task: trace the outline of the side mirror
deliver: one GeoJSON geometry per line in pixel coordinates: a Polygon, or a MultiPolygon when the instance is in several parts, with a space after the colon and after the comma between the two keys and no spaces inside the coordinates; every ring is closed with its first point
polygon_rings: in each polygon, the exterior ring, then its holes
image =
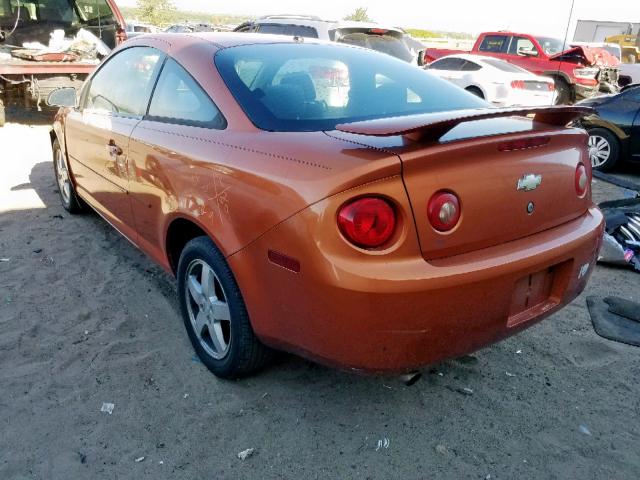
{"type": "Polygon", "coordinates": [[[75,88],[71,87],[64,87],[53,90],[49,95],[47,99],[47,105],[55,107],[67,107],[71,108],[76,107],[77,103],[77,97],[75,88]]]}
{"type": "Polygon", "coordinates": [[[518,51],[518,55],[531,57],[535,57],[539,55],[538,54],[535,50],[527,48],[520,48],[518,51]]]}

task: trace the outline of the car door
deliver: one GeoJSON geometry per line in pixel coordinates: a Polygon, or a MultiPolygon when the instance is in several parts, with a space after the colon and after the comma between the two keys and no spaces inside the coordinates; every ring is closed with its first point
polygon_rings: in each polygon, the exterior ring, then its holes
{"type": "Polygon", "coordinates": [[[529,38],[520,36],[512,36],[509,45],[507,55],[504,59],[512,63],[528,70],[538,75],[544,73],[547,69],[548,61],[543,58],[539,46],[529,38]]]}
{"type": "Polygon", "coordinates": [[[630,139],[631,139],[630,151],[632,158],[636,161],[640,161],[640,87],[636,87],[630,92],[632,100],[636,103],[636,110],[631,131],[630,139]]]}
{"type": "Polygon", "coordinates": [[[188,212],[189,216],[204,221],[222,219],[221,209],[225,208],[226,190],[224,170],[215,163],[215,144],[225,142],[224,132],[226,121],[214,102],[190,74],[172,58],[168,57],[159,76],[149,107],[148,113],[132,132],[130,145],[131,191],[132,207],[141,248],[158,261],[164,263],[164,236],[168,213],[177,211],[188,212]],[[213,212],[212,208],[218,208],[217,213],[213,212]]]}
{"type": "Polygon", "coordinates": [[[142,118],[147,108],[151,92],[163,55],[160,51],[147,47],[133,47],[121,51],[112,57],[95,73],[84,87],[79,108],[72,111],[66,119],[66,141],[70,164],[80,194],[104,217],[132,241],[136,241],[134,220],[129,197],[129,177],[128,160],[129,138],[134,127],[142,118]]]}

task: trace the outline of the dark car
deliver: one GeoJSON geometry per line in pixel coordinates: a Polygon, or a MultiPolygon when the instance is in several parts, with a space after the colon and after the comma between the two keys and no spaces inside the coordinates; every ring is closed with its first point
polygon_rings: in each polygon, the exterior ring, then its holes
{"type": "Polygon", "coordinates": [[[591,106],[597,113],[581,120],[582,125],[590,133],[589,144],[589,151],[593,168],[602,171],[611,171],[620,160],[625,160],[633,162],[640,162],[640,84],[626,86],[619,94],[602,96],[582,101],[579,105],[591,106]]]}

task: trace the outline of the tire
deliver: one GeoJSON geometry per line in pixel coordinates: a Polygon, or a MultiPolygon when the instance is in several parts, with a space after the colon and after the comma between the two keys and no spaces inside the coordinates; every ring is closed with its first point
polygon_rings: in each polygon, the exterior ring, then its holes
{"type": "Polygon", "coordinates": [[[56,138],[52,145],[54,170],[62,205],[69,213],[74,214],[82,213],[87,211],[87,206],[85,202],[77,196],[69,171],[67,162],[58,140],[56,138]]]}
{"type": "Polygon", "coordinates": [[[272,355],[272,350],[260,343],[253,331],[243,298],[231,270],[220,252],[208,237],[202,236],[193,239],[187,243],[180,256],[177,273],[178,283],[178,295],[184,323],[190,340],[197,354],[206,367],[216,376],[226,379],[234,379],[252,374],[267,364],[272,355]]]}
{"type": "Polygon", "coordinates": [[[631,64],[635,64],[637,61],[637,59],[635,55],[633,54],[628,54],[626,58],[626,62],[624,63],[631,64]]]}
{"type": "Polygon", "coordinates": [[[593,169],[605,172],[612,170],[618,162],[620,153],[620,143],[616,136],[609,130],[602,128],[589,129],[589,139],[588,143],[589,149],[589,155],[593,169]]]}
{"type": "Polygon", "coordinates": [[[554,78],[555,87],[557,94],[556,101],[556,105],[560,105],[567,104],[571,103],[574,99],[572,90],[569,84],[563,79],[559,77],[554,78]]]}
{"type": "Polygon", "coordinates": [[[485,97],[483,93],[479,88],[474,86],[469,86],[471,87],[467,87],[465,90],[482,99],[485,99],[485,97]]]}

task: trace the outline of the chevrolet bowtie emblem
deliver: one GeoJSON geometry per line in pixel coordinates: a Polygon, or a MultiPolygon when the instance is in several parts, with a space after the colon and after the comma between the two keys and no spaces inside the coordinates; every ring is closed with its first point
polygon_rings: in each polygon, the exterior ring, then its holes
{"type": "Polygon", "coordinates": [[[541,184],[542,180],[542,175],[530,174],[526,174],[518,180],[517,185],[517,191],[530,191],[534,190],[541,184]]]}

